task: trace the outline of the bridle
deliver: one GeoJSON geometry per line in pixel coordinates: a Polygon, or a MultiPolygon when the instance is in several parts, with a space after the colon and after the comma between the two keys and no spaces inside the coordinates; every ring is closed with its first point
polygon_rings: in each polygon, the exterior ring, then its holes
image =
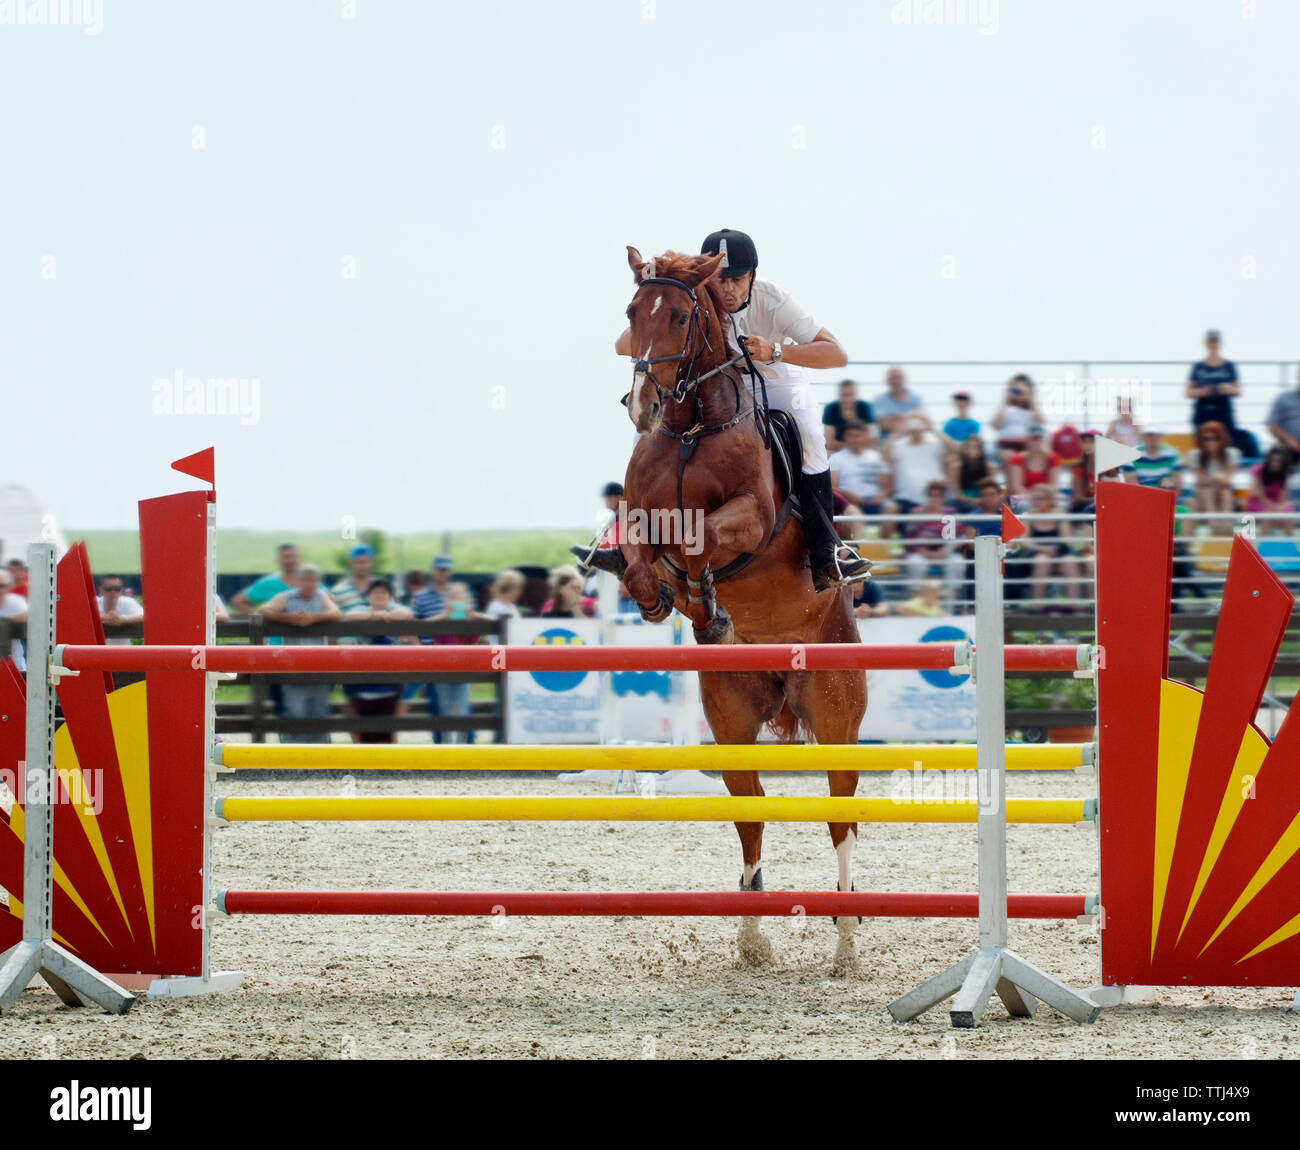
{"type": "MultiPolygon", "coordinates": [[[[668,397],[680,406],[693,392],[695,401],[695,423],[684,432],[673,431],[660,422],[656,431],[678,441],[677,510],[683,512],[683,489],[685,468],[701,438],[728,431],[757,410],[757,402],[742,408],[740,384],[735,373],[727,370],[743,360],[747,370],[762,385],[764,416],[768,412],[765,380],[757,370],[742,339],[739,354],[701,375],[692,374],[699,356],[712,348],[708,338],[707,323],[701,323],[701,308],[695,289],[676,278],[653,276],[641,280],[639,286],[660,285],[684,291],[691,298],[692,310],[682,351],[675,354],[636,360],[634,371],[647,376],[654,385],[661,407],[666,407],[668,397]],[[724,373],[733,386],[734,406],[732,415],[721,422],[707,424],[704,420],[704,401],[699,386],[711,377],[724,373]],[[673,388],[667,392],[651,371],[652,365],[677,362],[673,388]],[[691,354],[697,331],[702,345],[691,354]]],[[[764,448],[771,448],[770,422],[765,417],[759,426],[764,448]]],[[[688,577],[687,582],[693,592],[702,586],[688,577]]],[[[700,579],[713,582],[707,566],[700,579]]]]}
{"type": "MultiPolygon", "coordinates": [[[[694,288],[666,275],[651,275],[643,280],[637,290],[657,283],[665,287],[674,287],[690,296],[690,319],[686,328],[686,341],[675,355],[662,355],[636,361],[633,371],[650,379],[660,404],[667,405],[668,399],[677,404],[685,403],[686,397],[694,392],[698,416],[697,425],[701,425],[703,418],[703,401],[699,396],[699,385],[744,360],[749,360],[749,353],[743,352],[699,376],[693,376],[696,361],[707,351],[715,349],[708,340],[708,325],[703,319],[698,297],[694,288]],[[678,363],[671,390],[666,390],[650,370],[652,365],[678,363]],[[697,334],[701,345],[693,353],[691,349],[697,334]]],[[[740,387],[734,377],[730,377],[736,390],[736,416],[726,423],[729,429],[745,417],[740,414],[740,387]]],[[[674,434],[660,426],[659,430],[668,435],[674,434]]],[[[722,425],[717,430],[725,430],[722,425]]]]}

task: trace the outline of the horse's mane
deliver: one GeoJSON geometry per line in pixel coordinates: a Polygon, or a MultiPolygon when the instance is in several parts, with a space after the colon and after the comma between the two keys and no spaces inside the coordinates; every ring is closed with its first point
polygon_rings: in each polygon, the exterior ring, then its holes
{"type": "MultiPolygon", "coordinates": [[[[680,279],[684,273],[693,270],[710,257],[702,255],[694,255],[669,250],[646,262],[643,278],[653,276],[667,278],[680,279]]],[[[707,290],[715,314],[720,320],[725,313],[715,286],[710,282],[703,285],[707,290]]]]}

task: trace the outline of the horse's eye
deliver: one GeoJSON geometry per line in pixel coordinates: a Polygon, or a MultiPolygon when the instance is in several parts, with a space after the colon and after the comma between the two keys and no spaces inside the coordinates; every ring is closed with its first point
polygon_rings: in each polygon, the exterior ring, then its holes
{"type": "Polygon", "coordinates": [[[687,322],[687,317],[684,315],[679,315],[676,319],[676,326],[685,326],[687,322]]]}

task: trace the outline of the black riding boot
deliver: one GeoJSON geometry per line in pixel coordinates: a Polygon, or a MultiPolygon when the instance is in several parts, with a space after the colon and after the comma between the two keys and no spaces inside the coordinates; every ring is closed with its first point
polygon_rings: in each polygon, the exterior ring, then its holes
{"type": "Polygon", "coordinates": [[[580,568],[585,572],[593,568],[608,572],[621,580],[626,572],[628,564],[619,547],[595,547],[576,545],[570,547],[570,552],[578,559],[580,568]]]}
{"type": "Polygon", "coordinates": [[[837,559],[837,552],[843,546],[833,526],[834,505],[829,470],[814,474],[801,473],[799,485],[803,524],[809,553],[814,589],[819,592],[869,577],[871,562],[858,557],[849,547],[847,558],[837,559]]]}

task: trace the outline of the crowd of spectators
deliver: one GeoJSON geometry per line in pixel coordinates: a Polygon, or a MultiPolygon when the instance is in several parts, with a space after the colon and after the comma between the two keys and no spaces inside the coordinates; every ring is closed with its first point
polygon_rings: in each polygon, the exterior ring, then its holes
{"type": "MultiPolygon", "coordinates": [[[[954,391],[949,413],[931,414],[897,365],[886,372],[885,389],[873,399],[862,397],[857,382],[844,379],[822,417],[844,538],[889,541],[888,560],[898,563],[905,588],[893,607],[900,613],[924,613],[922,591],[939,578],[948,589],[948,609],[962,609],[951,589],[969,578],[969,541],[985,529],[977,515],[994,531],[1003,503],[1027,518],[1029,529],[1008,560],[1008,599],[1086,600],[1092,546],[1090,525],[1061,516],[1091,514],[1095,507],[1094,451],[1098,435],[1139,450],[1134,461],[1100,478],[1174,490],[1180,511],[1219,514],[1197,527],[1200,534],[1228,535],[1241,526],[1240,516],[1290,515],[1300,501],[1300,385],[1276,397],[1265,423],[1274,442],[1262,452],[1255,437],[1237,423],[1233,401],[1243,393],[1235,365],[1223,357],[1220,332],[1206,332],[1206,355],[1190,367],[1184,393],[1192,405],[1188,427],[1183,432],[1142,423],[1130,397],[1119,396],[1103,430],[1051,418],[1032,377],[1019,372],[1008,381],[985,425],[975,418],[971,392],[954,391]]],[[[1266,518],[1253,525],[1257,534],[1291,536],[1294,524],[1287,518],[1266,518]]],[[[878,614],[891,608],[876,592],[859,590],[859,614],[878,614]]]]}

